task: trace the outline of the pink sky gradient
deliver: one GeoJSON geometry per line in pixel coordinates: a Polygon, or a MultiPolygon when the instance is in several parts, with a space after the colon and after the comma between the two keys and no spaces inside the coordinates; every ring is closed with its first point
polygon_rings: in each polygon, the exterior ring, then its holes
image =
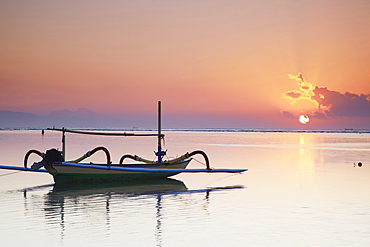
{"type": "MultiPolygon", "coordinates": [[[[358,96],[364,95],[366,101],[370,101],[370,2],[358,0],[350,1],[216,1],[50,1],[0,1],[0,110],[19,111],[43,115],[55,110],[69,109],[73,111],[85,107],[95,112],[115,116],[135,113],[142,114],[152,114],[156,112],[157,101],[162,100],[164,114],[186,116],[190,123],[201,119],[207,127],[207,116],[210,125],[222,127],[319,128],[370,128],[370,117],[362,115],[350,116],[345,114],[313,119],[305,126],[283,113],[310,114],[318,108],[306,99],[293,104],[284,97],[285,93],[299,90],[299,85],[287,75],[303,75],[305,80],[314,86],[344,95],[348,92],[358,96]]],[[[370,112],[369,104],[365,102],[360,111],[370,112]]],[[[336,104],[336,112],[344,112],[337,108],[344,105],[336,104]]]]}

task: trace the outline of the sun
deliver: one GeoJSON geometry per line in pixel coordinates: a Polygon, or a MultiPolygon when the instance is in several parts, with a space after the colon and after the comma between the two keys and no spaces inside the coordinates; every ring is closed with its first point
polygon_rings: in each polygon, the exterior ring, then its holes
{"type": "Polygon", "coordinates": [[[310,120],[308,116],[306,115],[300,115],[299,120],[300,123],[303,124],[307,124],[310,120]]]}

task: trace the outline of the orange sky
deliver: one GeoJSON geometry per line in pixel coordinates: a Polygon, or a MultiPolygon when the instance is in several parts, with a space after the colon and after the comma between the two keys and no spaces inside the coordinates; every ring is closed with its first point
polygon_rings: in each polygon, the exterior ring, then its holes
{"type": "MultiPolygon", "coordinates": [[[[22,111],[41,115],[56,110],[68,109],[73,111],[84,107],[96,112],[120,116],[126,113],[156,113],[156,101],[161,100],[165,114],[187,115],[194,123],[200,115],[205,123],[209,115],[210,126],[230,127],[342,128],[347,127],[370,128],[370,116],[327,115],[325,119],[311,119],[310,123],[303,126],[297,120],[299,114],[313,114],[316,106],[302,99],[293,105],[284,97],[284,93],[300,89],[298,83],[287,75],[303,75],[305,80],[314,86],[325,87],[334,92],[370,95],[370,2],[365,0],[313,1],[214,1],[108,1],[20,1],[0,1],[0,110],[22,111]],[[295,119],[288,117],[281,112],[293,113],[295,119]],[[225,117],[230,119],[225,126],[225,117]]],[[[369,98],[364,103],[364,110],[370,112],[369,98]]]]}

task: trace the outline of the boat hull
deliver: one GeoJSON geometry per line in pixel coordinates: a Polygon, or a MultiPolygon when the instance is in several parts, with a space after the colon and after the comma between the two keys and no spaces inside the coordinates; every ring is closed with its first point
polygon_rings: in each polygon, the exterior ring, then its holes
{"type": "Polygon", "coordinates": [[[164,163],[160,164],[156,163],[148,164],[112,165],[109,166],[100,164],[78,164],[65,162],[55,163],[51,166],[46,168],[53,177],[55,183],[116,183],[149,182],[169,177],[178,174],[178,169],[185,169],[191,160],[190,158],[173,164],[168,164],[164,163]],[[170,171],[174,168],[174,172],[170,171]]]}

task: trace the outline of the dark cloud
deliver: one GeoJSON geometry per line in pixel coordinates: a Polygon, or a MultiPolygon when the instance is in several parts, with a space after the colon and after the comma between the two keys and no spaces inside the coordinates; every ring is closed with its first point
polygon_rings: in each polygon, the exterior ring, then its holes
{"type": "MultiPolygon", "coordinates": [[[[311,118],[325,119],[327,118],[350,117],[370,117],[370,94],[360,94],[360,95],[348,92],[344,93],[330,90],[326,87],[314,86],[310,83],[304,80],[303,76],[300,72],[297,76],[289,74],[289,78],[295,80],[300,87],[299,90],[295,90],[289,91],[284,94],[284,98],[290,101],[292,104],[301,100],[307,100],[312,102],[315,109],[310,112],[304,113],[311,118]]],[[[282,111],[283,115],[289,118],[297,118],[292,112],[282,111]]]]}
{"type": "Polygon", "coordinates": [[[309,114],[307,115],[311,118],[322,119],[327,119],[327,115],[323,113],[315,111],[314,111],[309,114]]]}
{"type": "Polygon", "coordinates": [[[314,95],[310,98],[315,101],[319,104],[319,109],[322,109],[325,114],[329,117],[335,118],[336,117],[346,117],[344,116],[353,117],[370,117],[370,94],[368,95],[363,94],[359,95],[347,92],[343,94],[339,92],[329,90],[325,87],[316,86],[313,91],[314,95]]]}
{"type": "Polygon", "coordinates": [[[283,115],[288,118],[296,119],[297,117],[293,114],[287,111],[281,111],[282,115],[283,115]]]}
{"type": "Polygon", "coordinates": [[[302,96],[302,94],[298,92],[291,91],[284,94],[286,95],[284,96],[289,97],[295,99],[297,99],[302,96]]]}

